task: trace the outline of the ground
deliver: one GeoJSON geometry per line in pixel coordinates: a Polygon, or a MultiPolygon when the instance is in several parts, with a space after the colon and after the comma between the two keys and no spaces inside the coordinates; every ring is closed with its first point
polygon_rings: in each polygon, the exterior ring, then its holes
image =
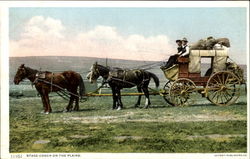
{"type": "Polygon", "coordinates": [[[68,102],[58,97],[52,97],[51,102],[53,113],[47,115],[41,114],[42,108],[41,98],[37,97],[10,98],[10,152],[162,152],[166,153],[179,152],[185,152],[190,153],[203,152],[208,153],[225,152],[229,153],[236,152],[246,153],[247,149],[247,111],[246,94],[243,88],[241,95],[237,102],[233,105],[224,107],[216,106],[212,104],[200,95],[196,95],[195,101],[191,105],[183,107],[172,107],[167,104],[161,96],[151,96],[152,101],[152,105],[149,109],[137,108],[132,107],[136,101],[136,97],[122,97],[125,109],[119,111],[111,110],[112,106],[112,102],[111,97],[93,97],[80,104],[80,111],[76,112],[62,113],[68,102]]]}

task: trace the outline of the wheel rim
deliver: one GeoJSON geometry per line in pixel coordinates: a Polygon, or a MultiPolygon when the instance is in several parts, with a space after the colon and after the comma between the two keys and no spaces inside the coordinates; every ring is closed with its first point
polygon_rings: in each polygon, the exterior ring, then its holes
{"type": "Polygon", "coordinates": [[[188,79],[183,78],[175,81],[171,87],[169,92],[170,96],[171,103],[172,102],[173,102],[175,106],[184,106],[187,102],[190,97],[190,94],[196,91],[196,87],[193,81],[192,81],[188,79]]]}
{"type": "Polygon", "coordinates": [[[169,92],[170,88],[173,83],[173,81],[169,81],[164,85],[163,90],[164,90],[163,97],[167,103],[173,106],[175,105],[173,104],[175,103],[171,102],[171,100],[169,92]]]}
{"type": "Polygon", "coordinates": [[[208,81],[206,88],[208,92],[207,94],[207,98],[213,103],[220,106],[227,106],[232,104],[239,98],[240,92],[240,81],[236,75],[230,72],[224,71],[223,72],[219,72],[212,75],[208,81]]]}

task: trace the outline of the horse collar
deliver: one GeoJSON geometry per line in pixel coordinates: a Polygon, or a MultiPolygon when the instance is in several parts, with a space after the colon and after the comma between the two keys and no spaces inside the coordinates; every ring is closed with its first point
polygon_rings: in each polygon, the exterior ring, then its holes
{"type": "Polygon", "coordinates": [[[45,79],[45,73],[43,72],[37,72],[36,74],[36,78],[45,79]]]}

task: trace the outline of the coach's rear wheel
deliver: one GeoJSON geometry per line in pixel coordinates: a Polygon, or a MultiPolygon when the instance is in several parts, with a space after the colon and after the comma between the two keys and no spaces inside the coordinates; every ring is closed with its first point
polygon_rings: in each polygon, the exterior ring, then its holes
{"type": "Polygon", "coordinates": [[[196,87],[193,81],[190,80],[185,78],[181,78],[181,79],[176,80],[172,85],[169,92],[170,96],[170,101],[176,106],[184,106],[187,102],[190,97],[190,94],[196,91],[196,87]]]}
{"type": "Polygon", "coordinates": [[[225,71],[221,71],[223,72],[218,72],[212,75],[209,79],[207,83],[206,89],[207,91],[207,96],[208,100],[215,104],[219,106],[227,106],[233,104],[239,98],[240,92],[240,81],[238,77],[234,74],[231,72],[225,71]]]}
{"type": "Polygon", "coordinates": [[[171,86],[173,83],[173,81],[169,81],[164,85],[163,90],[163,94],[162,92],[163,97],[167,103],[173,106],[174,106],[174,104],[172,101],[171,103],[169,91],[171,86]]]}

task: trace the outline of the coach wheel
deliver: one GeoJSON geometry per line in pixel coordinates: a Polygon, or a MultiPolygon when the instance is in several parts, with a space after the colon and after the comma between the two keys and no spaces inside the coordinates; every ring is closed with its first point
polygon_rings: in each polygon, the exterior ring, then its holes
{"type": "Polygon", "coordinates": [[[163,89],[164,93],[163,91],[163,97],[166,102],[172,106],[174,106],[174,104],[172,101],[171,103],[169,91],[171,86],[173,83],[173,81],[169,81],[164,85],[163,89]]]}
{"type": "Polygon", "coordinates": [[[234,73],[226,71],[221,71],[223,72],[218,72],[212,75],[209,79],[207,83],[206,89],[207,91],[207,96],[208,100],[215,104],[219,106],[227,106],[233,104],[239,98],[240,92],[240,81],[239,79],[234,73]]]}
{"type": "Polygon", "coordinates": [[[169,92],[170,96],[170,101],[176,106],[184,106],[190,98],[190,94],[196,91],[196,87],[193,81],[190,80],[185,78],[181,78],[181,79],[176,80],[172,85],[169,92]]]}

